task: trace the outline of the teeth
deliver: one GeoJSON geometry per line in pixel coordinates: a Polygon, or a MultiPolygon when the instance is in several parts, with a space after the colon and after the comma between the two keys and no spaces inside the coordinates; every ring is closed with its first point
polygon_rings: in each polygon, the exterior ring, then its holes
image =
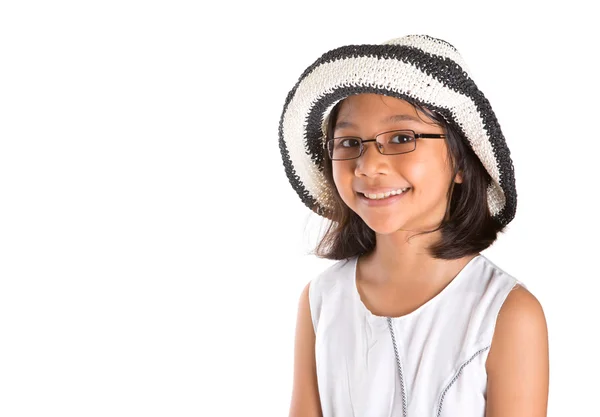
{"type": "Polygon", "coordinates": [[[370,199],[382,199],[387,198],[392,195],[397,195],[402,193],[409,189],[410,188],[403,188],[405,189],[394,190],[390,192],[385,193],[373,194],[362,194],[366,197],[370,199]]]}

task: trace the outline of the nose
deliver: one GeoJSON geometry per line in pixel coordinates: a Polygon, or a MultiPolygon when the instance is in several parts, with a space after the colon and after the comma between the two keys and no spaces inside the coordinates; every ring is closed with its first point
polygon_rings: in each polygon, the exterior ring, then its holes
{"type": "Polygon", "coordinates": [[[381,171],[384,166],[389,163],[389,156],[383,154],[376,148],[382,146],[378,143],[374,141],[372,142],[363,143],[364,148],[361,156],[357,160],[355,171],[356,175],[360,175],[363,174],[368,176],[381,171]]]}

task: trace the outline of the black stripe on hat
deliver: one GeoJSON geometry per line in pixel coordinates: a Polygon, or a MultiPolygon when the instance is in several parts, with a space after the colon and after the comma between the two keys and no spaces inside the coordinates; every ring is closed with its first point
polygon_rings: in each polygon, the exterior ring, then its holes
{"type": "MultiPolygon", "coordinates": [[[[321,206],[306,188],[299,177],[296,173],[283,136],[283,120],[284,116],[282,115],[279,127],[279,146],[282,157],[286,175],[293,188],[297,193],[303,203],[314,212],[321,216],[331,219],[333,214],[325,207],[321,206]]],[[[286,109],[288,101],[290,100],[286,100],[286,109]]],[[[322,166],[318,168],[322,170],[322,166]]]]}

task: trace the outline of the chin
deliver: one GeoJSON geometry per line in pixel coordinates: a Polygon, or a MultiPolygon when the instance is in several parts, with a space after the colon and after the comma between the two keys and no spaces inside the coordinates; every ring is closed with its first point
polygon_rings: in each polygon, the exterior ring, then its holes
{"type": "Polygon", "coordinates": [[[426,219],[418,215],[411,215],[405,212],[384,215],[382,212],[378,217],[376,213],[366,213],[358,211],[357,215],[362,218],[366,225],[377,234],[382,235],[392,234],[400,230],[408,232],[413,232],[426,231],[434,229],[439,225],[439,222],[433,221],[429,218],[426,219]]]}
{"type": "Polygon", "coordinates": [[[373,230],[377,234],[384,235],[393,233],[401,229],[405,229],[410,226],[406,221],[397,218],[393,219],[389,217],[385,220],[380,218],[381,219],[374,219],[367,217],[363,217],[361,216],[368,227],[373,230]]]}

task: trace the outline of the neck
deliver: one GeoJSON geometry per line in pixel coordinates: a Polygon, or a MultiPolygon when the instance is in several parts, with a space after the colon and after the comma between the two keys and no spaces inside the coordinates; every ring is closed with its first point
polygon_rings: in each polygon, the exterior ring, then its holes
{"type": "Polygon", "coordinates": [[[426,247],[439,240],[441,236],[439,231],[432,233],[415,236],[415,232],[398,231],[394,233],[376,236],[376,244],[374,250],[362,257],[361,261],[368,271],[369,281],[376,285],[409,286],[449,279],[452,276],[471,260],[476,255],[471,255],[453,260],[435,259],[428,252],[426,247]]]}

